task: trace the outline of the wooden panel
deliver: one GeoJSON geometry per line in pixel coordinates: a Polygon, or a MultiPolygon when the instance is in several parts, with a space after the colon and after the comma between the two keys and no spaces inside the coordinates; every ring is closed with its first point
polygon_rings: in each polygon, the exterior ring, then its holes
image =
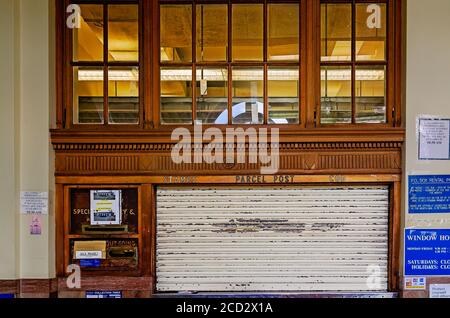
{"type": "MultiPolygon", "coordinates": [[[[245,154],[245,163],[176,163],[172,160],[171,151],[173,145],[169,144],[147,145],[76,145],[72,144],[68,145],[59,144],[55,147],[57,151],[56,158],[56,175],[129,174],[137,175],[142,174],[163,175],[170,174],[194,175],[217,174],[254,174],[260,172],[261,167],[266,166],[259,163],[252,163],[249,159],[249,144],[235,146],[235,153],[245,154]],[[122,148],[128,150],[126,154],[119,154],[122,148]],[[77,149],[85,153],[80,154],[76,153],[77,149]]],[[[280,145],[279,173],[283,174],[290,173],[300,174],[305,173],[330,174],[337,173],[393,173],[401,173],[401,143],[290,143],[280,145]]]]}

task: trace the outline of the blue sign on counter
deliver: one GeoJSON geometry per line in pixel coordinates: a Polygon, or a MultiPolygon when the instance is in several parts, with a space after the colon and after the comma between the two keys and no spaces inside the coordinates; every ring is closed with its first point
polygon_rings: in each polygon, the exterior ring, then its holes
{"type": "Polygon", "coordinates": [[[405,261],[405,276],[450,276],[450,230],[437,229],[405,229],[405,261]]]}
{"type": "Polygon", "coordinates": [[[11,299],[15,298],[15,295],[13,294],[0,294],[0,299],[11,299]]]}
{"type": "Polygon", "coordinates": [[[86,291],[86,298],[95,298],[99,299],[104,298],[102,299],[109,298],[113,298],[118,299],[122,298],[122,292],[120,291],[86,291]]]}
{"type": "Polygon", "coordinates": [[[80,267],[100,267],[101,263],[102,262],[98,259],[83,259],[81,260],[80,261],[80,267]]]}
{"type": "Polygon", "coordinates": [[[429,175],[427,176],[409,176],[409,213],[413,214],[424,213],[450,213],[450,175],[429,175]]]}

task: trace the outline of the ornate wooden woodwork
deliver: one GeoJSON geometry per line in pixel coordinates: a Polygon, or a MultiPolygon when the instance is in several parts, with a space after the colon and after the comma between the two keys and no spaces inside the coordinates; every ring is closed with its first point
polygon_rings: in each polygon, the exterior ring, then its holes
{"type": "MultiPolygon", "coordinates": [[[[56,153],[56,175],[142,175],[223,175],[252,174],[259,173],[261,165],[252,163],[236,163],[232,164],[224,163],[177,164],[172,161],[171,153],[176,141],[170,140],[170,136],[158,137],[151,134],[142,134],[138,137],[126,134],[114,133],[95,133],[90,137],[85,133],[70,133],[54,131],[52,135],[53,146],[56,153]]],[[[386,174],[401,174],[401,157],[403,134],[402,129],[396,129],[389,132],[373,132],[369,134],[357,131],[350,133],[328,131],[316,136],[309,136],[304,133],[281,136],[279,147],[280,159],[279,174],[365,174],[369,173],[386,174]]],[[[236,152],[248,152],[251,145],[247,144],[227,145],[234,148],[236,152]]]]}
{"type": "MultiPolygon", "coordinates": [[[[259,176],[261,165],[249,163],[175,164],[171,157],[171,152],[177,141],[171,139],[172,127],[159,124],[159,83],[158,56],[151,47],[159,49],[158,36],[158,19],[146,20],[142,27],[145,34],[153,34],[151,41],[145,41],[142,50],[142,91],[141,124],[135,127],[111,126],[107,127],[73,126],[70,106],[70,85],[67,74],[68,31],[64,31],[64,18],[57,15],[57,88],[56,129],[51,131],[51,141],[55,154],[56,198],[56,264],[59,296],[83,297],[83,290],[96,289],[123,290],[131,296],[150,297],[155,291],[156,219],[155,188],[161,184],[242,184],[275,183],[272,175],[262,182],[255,182],[251,179],[237,179],[238,176],[259,176]],[[70,188],[76,187],[93,188],[122,188],[128,186],[138,187],[140,192],[139,212],[140,216],[138,235],[131,237],[138,240],[139,265],[135,271],[113,271],[83,275],[82,289],[71,290],[65,285],[66,267],[70,260],[70,240],[78,238],[70,235],[70,188]],[[180,176],[197,178],[185,179],[181,182],[172,179],[180,176]]],[[[318,38],[320,8],[318,0],[304,1],[303,37],[302,46],[303,58],[302,63],[302,101],[301,124],[294,127],[280,127],[280,141],[279,145],[280,165],[277,175],[293,177],[288,182],[294,184],[370,183],[387,184],[391,186],[389,266],[390,291],[399,291],[401,186],[402,166],[402,151],[405,135],[401,122],[402,98],[402,33],[397,31],[395,35],[395,71],[390,74],[394,89],[389,93],[395,101],[395,112],[388,111],[389,125],[345,125],[337,127],[318,128],[317,118],[320,96],[320,64],[317,57],[320,50],[318,38]],[[306,28],[307,19],[309,24],[317,28],[306,28]]],[[[143,1],[142,8],[157,17],[157,1],[143,1]]],[[[246,143],[232,145],[237,153],[248,152],[254,145],[246,143]]],[[[402,1],[397,1],[396,6],[396,28],[403,28],[400,16],[402,1]]],[[[63,1],[56,1],[60,13],[63,1]]],[[[103,239],[107,236],[91,236],[103,239]]],[[[218,127],[223,130],[228,127],[218,127]]]]}

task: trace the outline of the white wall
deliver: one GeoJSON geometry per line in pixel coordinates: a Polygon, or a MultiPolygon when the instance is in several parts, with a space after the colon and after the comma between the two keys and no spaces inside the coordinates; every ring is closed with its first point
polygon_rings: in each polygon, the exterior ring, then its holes
{"type": "MultiPolygon", "coordinates": [[[[21,45],[20,50],[21,105],[20,128],[20,191],[49,191],[50,183],[49,177],[52,173],[50,169],[49,142],[49,107],[50,103],[49,60],[49,5],[48,0],[20,0],[21,45]]],[[[29,232],[30,216],[24,215],[20,217],[20,278],[49,278],[52,274],[49,267],[54,247],[50,251],[49,240],[49,216],[42,216],[43,233],[39,236],[31,236],[29,232]]],[[[50,219],[54,216],[51,212],[50,219]]]]}
{"type": "Polygon", "coordinates": [[[0,52],[0,68],[2,72],[0,79],[0,143],[2,151],[0,165],[0,279],[31,278],[50,278],[54,276],[54,217],[52,199],[50,203],[50,215],[42,217],[43,234],[39,236],[31,236],[29,230],[30,216],[19,214],[19,191],[52,191],[54,182],[52,169],[53,163],[52,153],[49,142],[50,116],[50,97],[53,93],[53,85],[49,82],[54,78],[50,74],[50,61],[54,64],[54,55],[50,54],[49,0],[0,0],[0,38],[2,45],[0,52]]]}
{"type": "Polygon", "coordinates": [[[16,251],[18,242],[16,229],[18,220],[16,211],[17,205],[17,198],[19,163],[19,150],[16,143],[19,133],[18,125],[19,117],[20,96],[16,89],[18,82],[18,73],[16,51],[18,42],[16,41],[16,37],[19,33],[19,26],[15,17],[18,7],[17,2],[9,0],[0,0],[0,42],[3,46],[0,50],[0,69],[3,73],[0,77],[0,143],[1,147],[0,166],[0,279],[13,279],[17,277],[17,255],[16,251]]]}
{"type": "MultiPolygon", "coordinates": [[[[417,161],[416,120],[417,116],[422,114],[443,116],[450,119],[450,0],[407,0],[407,71],[406,116],[407,139],[406,144],[406,165],[405,174],[450,174],[450,161],[417,161]]],[[[406,213],[405,222],[406,227],[439,227],[450,228],[450,215],[410,215],[406,213]]],[[[405,193],[407,193],[407,185],[405,181],[405,193]]]]}

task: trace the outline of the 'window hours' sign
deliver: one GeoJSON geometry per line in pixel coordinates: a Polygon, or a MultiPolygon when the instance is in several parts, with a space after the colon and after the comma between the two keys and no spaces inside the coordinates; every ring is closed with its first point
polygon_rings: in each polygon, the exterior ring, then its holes
{"type": "Polygon", "coordinates": [[[405,244],[404,253],[405,260],[404,262],[405,270],[404,272],[405,276],[450,276],[450,230],[446,229],[406,229],[404,244],[405,244]]]}

